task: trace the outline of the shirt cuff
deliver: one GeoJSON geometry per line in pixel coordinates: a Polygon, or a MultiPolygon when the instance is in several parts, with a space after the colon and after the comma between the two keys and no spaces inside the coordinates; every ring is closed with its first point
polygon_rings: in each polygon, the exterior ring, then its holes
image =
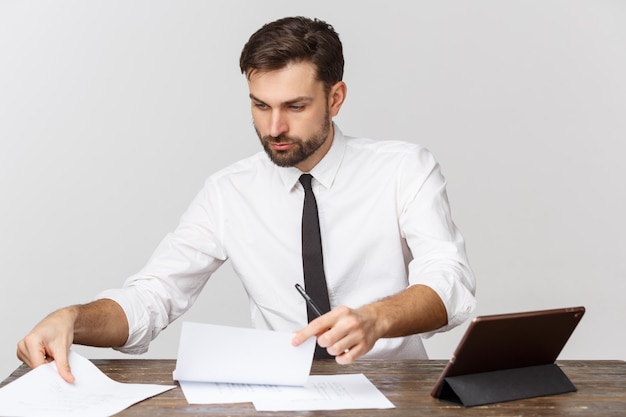
{"type": "Polygon", "coordinates": [[[135,288],[127,287],[126,288],[105,290],[97,295],[95,299],[109,299],[114,301],[120,305],[126,316],[129,329],[129,335],[125,344],[120,347],[113,347],[114,350],[129,354],[141,354],[147,352],[150,343],[152,339],[152,331],[150,331],[150,320],[145,308],[143,308],[142,303],[138,305],[135,288]]]}
{"type": "Polygon", "coordinates": [[[429,338],[438,333],[445,332],[454,328],[461,324],[470,318],[476,307],[476,301],[473,290],[464,285],[456,278],[437,276],[433,273],[431,276],[421,277],[419,284],[426,285],[436,292],[442,301],[446,309],[447,315],[447,324],[444,326],[433,331],[427,332],[421,334],[423,338],[429,338]]]}

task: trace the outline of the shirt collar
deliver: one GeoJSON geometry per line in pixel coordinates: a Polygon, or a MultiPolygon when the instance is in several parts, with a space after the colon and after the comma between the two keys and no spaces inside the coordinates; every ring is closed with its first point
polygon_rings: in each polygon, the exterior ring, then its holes
{"type": "MultiPolygon", "coordinates": [[[[309,173],[326,188],[330,188],[333,183],[345,152],[346,146],[346,139],[341,131],[335,123],[333,123],[334,138],[330,148],[326,155],[322,159],[309,173]]],[[[276,167],[285,187],[286,191],[290,191],[298,181],[303,172],[295,167],[276,167]]]]}

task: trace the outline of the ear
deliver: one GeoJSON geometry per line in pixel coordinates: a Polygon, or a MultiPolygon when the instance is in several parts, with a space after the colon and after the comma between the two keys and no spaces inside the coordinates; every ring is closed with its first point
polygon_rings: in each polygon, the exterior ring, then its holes
{"type": "Polygon", "coordinates": [[[345,100],[347,93],[347,87],[344,81],[339,81],[331,87],[329,95],[329,108],[331,117],[336,116],[339,112],[342,105],[345,100]]]}

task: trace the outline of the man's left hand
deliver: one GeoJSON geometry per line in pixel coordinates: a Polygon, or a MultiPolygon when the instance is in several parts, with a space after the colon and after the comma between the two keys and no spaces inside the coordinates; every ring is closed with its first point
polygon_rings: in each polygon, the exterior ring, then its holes
{"type": "Polygon", "coordinates": [[[365,306],[359,309],[352,309],[344,306],[340,306],[313,320],[304,328],[296,332],[292,341],[293,346],[298,346],[311,337],[317,336],[317,342],[321,347],[326,348],[329,354],[334,356],[338,364],[349,364],[370,351],[381,333],[377,327],[376,315],[365,306]]]}

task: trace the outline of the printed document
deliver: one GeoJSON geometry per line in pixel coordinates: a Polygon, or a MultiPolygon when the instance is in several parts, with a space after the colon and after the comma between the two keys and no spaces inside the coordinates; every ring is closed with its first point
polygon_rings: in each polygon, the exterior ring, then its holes
{"type": "Polygon", "coordinates": [[[266,411],[360,409],[386,409],[395,407],[363,374],[339,375],[309,375],[316,341],[313,337],[297,348],[291,345],[292,333],[288,333],[184,322],[182,328],[179,349],[174,379],[178,380],[188,403],[193,404],[207,404],[252,402],[257,410],[266,411]]]}
{"type": "Polygon", "coordinates": [[[107,417],[117,413],[140,401],[174,388],[174,385],[130,384],[117,382],[109,378],[91,362],[77,353],[70,351],[69,361],[76,382],[67,384],[58,374],[55,362],[42,365],[34,369],[0,389],[0,415],[4,416],[89,417],[107,417]]]}
{"type": "Polygon", "coordinates": [[[360,409],[387,409],[396,407],[362,374],[348,374],[344,375],[312,375],[303,387],[289,386],[190,382],[179,381],[187,401],[191,404],[212,404],[225,403],[252,402],[257,411],[296,411],[319,410],[360,409]]]}

